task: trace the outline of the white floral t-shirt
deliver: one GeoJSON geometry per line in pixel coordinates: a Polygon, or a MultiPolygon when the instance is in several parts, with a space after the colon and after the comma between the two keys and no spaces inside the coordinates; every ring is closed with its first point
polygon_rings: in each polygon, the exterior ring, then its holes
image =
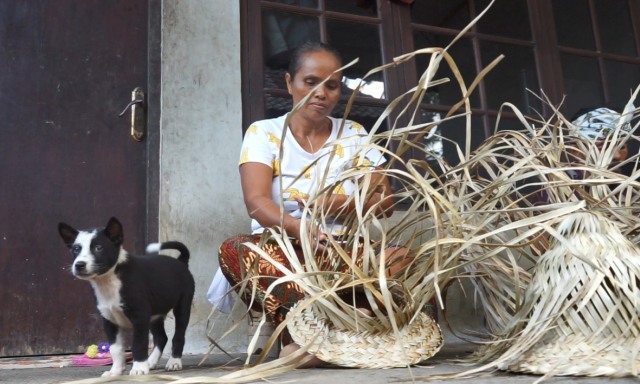
{"type": "MultiPolygon", "coordinates": [[[[354,165],[369,166],[379,166],[386,161],[382,154],[374,148],[365,148],[368,141],[367,131],[358,123],[347,120],[339,138],[338,136],[342,119],[331,118],[332,126],[330,137],[321,149],[312,154],[304,150],[297,142],[289,128],[281,144],[284,125],[287,115],[276,118],[258,121],[250,125],[245,134],[241,150],[240,165],[249,162],[265,163],[273,169],[272,196],[274,202],[279,205],[283,203],[285,212],[296,218],[302,217],[295,198],[297,195],[304,199],[341,179],[340,174],[354,165]],[[282,160],[280,163],[280,148],[282,144],[282,160]],[[361,160],[362,151],[366,152],[361,160]]],[[[355,191],[356,186],[351,180],[344,180],[334,188],[334,193],[350,195],[355,191]]],[[[341,227],[339,222],[331,223],[332,227],[330,232],[335,235],[341,235],[341,227]]],[[[261,233],[264,229],[256,220],[252,220],[252,233],[261,233]]]]}

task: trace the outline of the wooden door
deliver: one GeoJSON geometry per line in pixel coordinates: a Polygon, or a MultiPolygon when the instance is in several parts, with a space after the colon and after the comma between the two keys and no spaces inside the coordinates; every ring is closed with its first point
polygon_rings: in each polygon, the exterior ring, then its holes
{"type": "Polygon", "coordinates": [[[148,94],[148,55],[150,0],[2,0],[0,6],[0,207],[0,356],[20,356],[80,352],[88,345],[105,341],[90,283],[74,279],[69,269],[72,260],[57,232],[57,223],[63,221],[81,228],[104,226],[111,215],[118,217],[125,227],[125,246],[129,251],[142,252],[149,236],[148,223],[157,220],[148,216],[148,201],[156,188],[148,189],[147,182],[149,172],[157,172],[157,166],[151,160],[154,126],[150,123],[147,139],[138,143],[130,137],[130,113],[118,116],[130,100],[132,90],[140,85],[148,94]]]}

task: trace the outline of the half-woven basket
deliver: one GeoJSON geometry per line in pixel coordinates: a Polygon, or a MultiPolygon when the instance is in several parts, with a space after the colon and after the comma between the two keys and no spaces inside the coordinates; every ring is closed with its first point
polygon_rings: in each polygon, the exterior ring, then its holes
{"type": "Polygon", "coordinates": [[[640,367],[640,250],[625,238],[613,222],[602,215],[588,212],[579,212],[568,216],[559,226],[558,231],[564,238],[565,242],[555,241],[549,251],[542,256],[534,270],[531,283],[526,292],[523,308],[527,322],[525,327],[515,336],[513,344],[498,364],[498,368],[511,371],[550,375],[618,376],[637,375],[640,367]]]}
{"type": "Polygon", "coordinates": [[[420,313],[413,322],[403,325],[396,334],[392,329],[375,333],[368,331],[355,332],[337,329],[323,318],[318,318],[312,304],[295,315],[297,306],[301,305],[302,301],[294,305],[287,315],[288,319],[287,327],[294,342],[300,345],[310,345],[308,351],[323,361],[344,367],[365,368],[384,368],[405,367],[416,364],[429,358],[439,351],[443,343],[441,331],[437,323],[427,313],[420,313]]]}

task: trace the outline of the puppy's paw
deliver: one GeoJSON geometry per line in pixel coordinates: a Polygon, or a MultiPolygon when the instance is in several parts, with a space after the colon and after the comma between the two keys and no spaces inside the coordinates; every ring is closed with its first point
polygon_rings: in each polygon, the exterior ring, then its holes
{"type": "Polygon", "coordinates": [[[181,358],[178,358],[170,357],[166,364],[165,369],[167,371],[177,371],[182,370],[182,365],[181,358]]]}
{"type": "Polygon", "coordinates": [[[146,361],[140,362],[133,361],[133,365],[131,371],[130,370],[129,375],[145,375],[149,374],[149,366],[148,361],[144,360],[146,361]]]}
{"type": "Polygon", "coordinates": [[[110,371],[107,371],[103,372],[102,377],[107,377],[118,376],[122,375],[123,371],[124,370],[115,369],[114,371],[113,367],[110,371]]]}

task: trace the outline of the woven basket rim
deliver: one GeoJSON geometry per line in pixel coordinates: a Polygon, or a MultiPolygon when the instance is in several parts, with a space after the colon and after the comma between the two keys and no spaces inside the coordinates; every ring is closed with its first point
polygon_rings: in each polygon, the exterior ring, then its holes
{"type": "Polygon", "coordinates": [[[638,375],[634,367],[640,366],[640,358],[637,345],[631,340],[623,345],[615,344],[608,348],[599,348],[585,342],[578,336],[569,335],[569,336],[555,339],[551,342],[541,343],[523,354],[520,358],[500,365],[499,369],[522,373],[529,373],[542,375],[549,374],[560,376],[603,376],[620,377],[638,375]],[[572,345],[574,353],[568,353],[565,345],[572,345]],[[572,339],[580,339],[579,344],[572,339]]]}
{"type": "Polygon", "coordinates": [[[404,367],[416,364],[433,356],[439,351],[443,344],[443,338],[440,328],[433,318],[423,312],[419,313],[414,321],[400,328],[397,334],[391,330],[375,333],[367,331],[356,332],[337,329],[316,315],[313,304],[308,306],[300,311],[295,310],[302,304],[302,300],[292,307],[287,316],[287,328],[294,342],[300,345],[309,346],[309,352],[324,361],[330,363],[341,366],[363,368],[383,368],[404,367]]]}

